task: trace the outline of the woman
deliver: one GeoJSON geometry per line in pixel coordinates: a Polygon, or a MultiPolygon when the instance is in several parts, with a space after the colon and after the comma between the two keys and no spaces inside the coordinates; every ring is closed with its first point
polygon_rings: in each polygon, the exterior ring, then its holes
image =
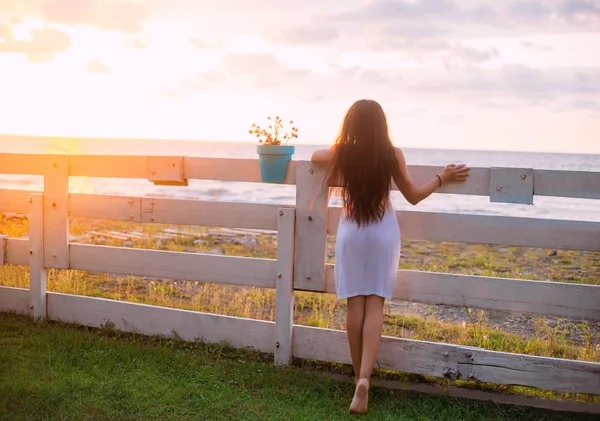
{"type": "Polygon", "coordinates": [[[469,169],[464,165],[447,165],[444,170],[422,186],[415,186],[408,172],[404,155],[399,148],[394,147],[389,137],[386,117],[380,105],[373,100],[359,100],[351,106],[346,115],[338,138],[331,148],[314,151],[311,160],[317,164],[329,165],[324,186],[341,186],[341,195],[343,202],[343,213],[338,226],[336,245],[335,280],[337,299],[347,299],[347,335],[355,377],[356,389],[350,408],[351,413],[366,413],[368,404],[368,395],[371,373],[376,360],[382,332],[384,300],[391,300],[399,264],[400,252],[400,229],[390,199],[391,181],[393,180],[405,198],[414,205],[431,195],[437,188],[447,183],[465,181],[469,175],[469,169]]]}

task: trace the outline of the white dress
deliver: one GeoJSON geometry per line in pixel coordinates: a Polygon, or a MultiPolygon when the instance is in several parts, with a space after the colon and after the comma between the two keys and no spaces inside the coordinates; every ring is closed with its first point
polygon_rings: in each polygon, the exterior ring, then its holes
{"type": "Polygon", "coordinates": [[[394,210],[390,207],[382,220],[370,225],[364,225],[359,228],[357,224],[347,218],[343,212],[338,227],[336,242],[335,267],[335,282],[337,299],[342,299],[360,295],[378,295],[390,301],[394,288],[399,264],[401,244],[400,230],[394,210]]]}

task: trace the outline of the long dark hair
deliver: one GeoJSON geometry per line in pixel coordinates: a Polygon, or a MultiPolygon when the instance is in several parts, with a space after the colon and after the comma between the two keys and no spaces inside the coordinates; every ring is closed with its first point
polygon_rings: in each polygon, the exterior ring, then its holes
{"type": "Polygon", "coordinates": [[[385,114],[380,104],[375,101],[363,99],[354,103],[347,112],[335,144],[335,155],[328,168],[324,186],[330,186],[341,187],[341,194],[347,217],[359,225],[368,225],[382,219],[389,205],[389,194],[393,177],[398,170],[398,166],[393,145],[389,136],[387,121],[385,114]]]}

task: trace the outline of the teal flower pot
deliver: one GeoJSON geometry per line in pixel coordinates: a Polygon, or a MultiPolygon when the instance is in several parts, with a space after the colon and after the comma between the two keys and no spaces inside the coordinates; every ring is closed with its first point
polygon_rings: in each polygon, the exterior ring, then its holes
{"type": "Polygon", "coordinates": [[[268,146],[258,145],[257,150],[259,157],[259,162],[262,182],[271,183],[280,183],[284,181],[287,168],[287,163],[291,160],[295,150],[295,146],[286,145],[268,146]]]}

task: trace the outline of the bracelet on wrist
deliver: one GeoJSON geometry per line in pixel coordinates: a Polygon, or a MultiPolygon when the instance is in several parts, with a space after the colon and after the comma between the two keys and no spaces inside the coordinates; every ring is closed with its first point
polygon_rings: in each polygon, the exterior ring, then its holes
{"type": "Polygon", "coordinates": [[[443,186],[442,185],[442,180],[441,178],[437,173],[436,176],[438,178],[439,182],[439,187],[443,186]]]}

